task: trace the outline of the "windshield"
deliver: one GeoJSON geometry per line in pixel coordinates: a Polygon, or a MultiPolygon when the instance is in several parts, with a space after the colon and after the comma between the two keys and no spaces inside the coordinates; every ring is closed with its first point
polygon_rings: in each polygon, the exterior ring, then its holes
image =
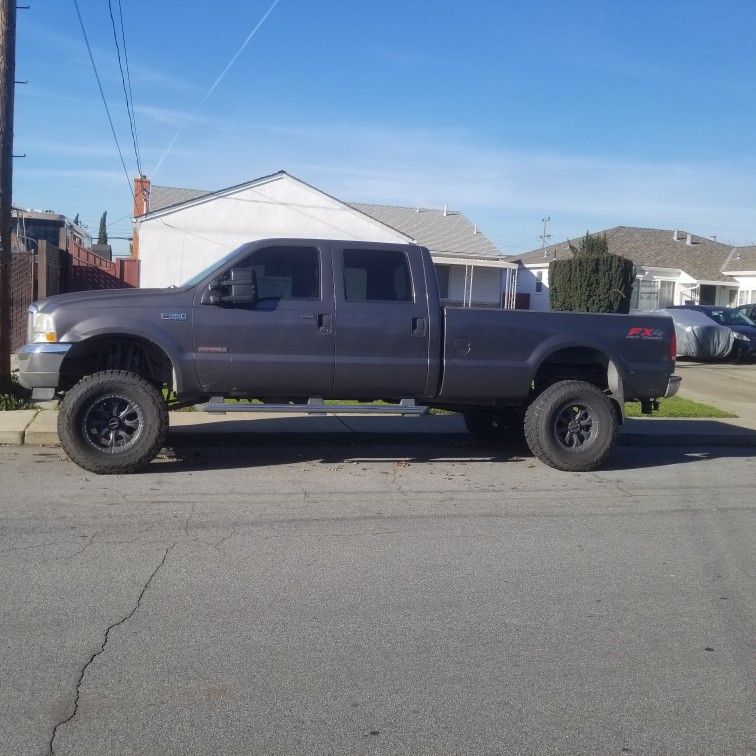
{"type": "Polygon", "coordinates": [[[705,312],[710,318],[723,325],[730,326],[739,326],[737,325],[751,326],[756,325],[753,321],[740,311],[732,309],[716,309],[705,312]]]}
{"type": "Polygon", "coordinates": [[[237,247],[226,255],[183,283],[182,288],[187,287],[191,287],[196,285],[205,278],[209,276],[216,270],[221,268],[241,250],[241,247],[237,247]]]}

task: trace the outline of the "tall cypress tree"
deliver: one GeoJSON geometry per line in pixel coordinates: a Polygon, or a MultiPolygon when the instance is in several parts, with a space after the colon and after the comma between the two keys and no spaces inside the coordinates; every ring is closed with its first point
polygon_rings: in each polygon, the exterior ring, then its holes
{"type": "Polygon", "coordinates": [[[573,255],[572,259],[552,261],[549,268],[551,310],[564,311],[610,313],[628,313],[635,275],[634,263],[626,258],[610,253],[606,234],[592,236],[588,232],[577,245],[568,244],[573,255]]]}
{"type": "Polygon", "coordinates": [[[108,239],[106,225],[107,211],[104,211],[101,217],[100,222],[98,235],[98,239],[97,243],[103,245],[108,243],[108,239]]]}

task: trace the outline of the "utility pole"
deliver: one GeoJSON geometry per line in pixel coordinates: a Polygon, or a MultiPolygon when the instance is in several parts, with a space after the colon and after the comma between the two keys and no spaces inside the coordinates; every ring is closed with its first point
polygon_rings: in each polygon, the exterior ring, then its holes
{"type": "Polygon", "coordinates": [[[16,0],[0,0],[0,386],[10,381],[10,317],[11,313],[10,300],[12,205],[13,135],[15,73],[16,0]]]}
{"type": "Polygon", "coordinates": [[[547,234],[547,224],[551,221],[550,217],[545,217],[547,218],[542,218],[543,226],[543,232],[539,237],[542,241],[542,249],[546,247],[547,240],[551,238],[551,234],[547,234]]]}

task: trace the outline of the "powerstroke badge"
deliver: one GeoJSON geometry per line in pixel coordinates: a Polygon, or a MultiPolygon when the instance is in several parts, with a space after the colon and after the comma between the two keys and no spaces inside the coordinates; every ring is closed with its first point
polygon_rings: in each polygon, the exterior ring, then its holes
{"type": "Polygon", "coordinates": [[[160,315],[161,320],[180,321],[186,321],[188,316],[187,317],[187,313],[181,312],[161,312],[160,315]]]}

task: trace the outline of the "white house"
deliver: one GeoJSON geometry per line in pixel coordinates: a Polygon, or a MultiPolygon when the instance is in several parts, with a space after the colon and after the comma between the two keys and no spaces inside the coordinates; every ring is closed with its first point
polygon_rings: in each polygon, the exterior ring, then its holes
{"type": "Polygon", "coordinates": [[[140,286],[159,287],[178,284],[204,269],[240,244],[258,239],[277,237],[298,238],[330,238],[402,243],[414,242],[429,248],[437,268],[442,296],[446,303],[464,306],[514,307],[518,265],[505,257],[464,215],[456,211],[345,203],[285,172],[281,172],[213,192],[153,185],[143,176],[135,181],[134,233],[133,254],[141,260],[140,286]]]}
{"type": "MultiPolygon", "coordinates": [[[[705,304],[728,306],[756,302],[756,247],[736,247],[682,231],[619,226],[605,231],[610,251],[632,260],[636,266],[636,276],[631,303],[631,309],[650,310],[675,304],[705,304]]],[[[570,257],[569,242],[562,242],[516,257],[521,266],[518,276],[517,306],[527,309],[549,310],[549,262],[570,257]]]]}
{"type": "Polygon", "coordinates": [[[744,246],[733,248],[724,266],[724,271],[738,282],[739,288],[736,305],[756,304],[756,246],[744,246]]]}

